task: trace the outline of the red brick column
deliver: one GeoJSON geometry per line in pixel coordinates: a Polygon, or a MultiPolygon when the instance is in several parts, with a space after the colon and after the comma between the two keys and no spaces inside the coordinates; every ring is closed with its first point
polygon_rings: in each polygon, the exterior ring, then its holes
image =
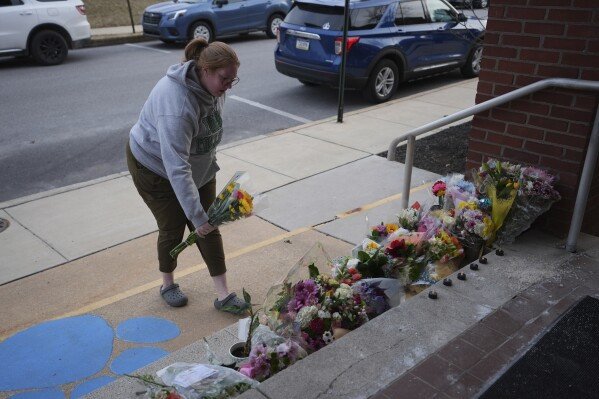
{"type": "MultiPolygon", "coordinates": [[[[541,80],[556,77],[599,81],[599,0],[492,0],[484,45],[483,63],[478,86],[477,103],[541,80]]],[[[552,89],[548,89],[475,116],[470,136],[467,160],[467,169],[477,168],[484,161],[491,157],[526,164],[537,165],[550,170],[561,178],[558,188],[563,198],[548,214],[540,219],[538,225],[561,237],[567,233],[588,143],[599,99],[599,93],[552,89]]],[[[595,172],[584,219],[583,231],[599,236],[599,166],[595,172]]]]}

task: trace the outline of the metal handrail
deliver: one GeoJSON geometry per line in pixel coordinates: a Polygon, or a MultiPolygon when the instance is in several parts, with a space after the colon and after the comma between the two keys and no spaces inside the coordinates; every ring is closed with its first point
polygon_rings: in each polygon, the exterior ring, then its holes
{"type": "MultiPolygon", "coordinates": [[[[552,87],[581,90],[599,91],[599,81],[582,80],[559,78],[552,78],[539,81],[486,101],[411,130],[393,140],[388,148],[387,159],[391,161],[396,161],[396,149],[399,143],[407,140],[407,144],[402,197],[402,208],[408,207],[416,137],[429,131],[487,110],[540,90],[552,87]]],[[[576,252],[576,244],[581,229],[584,212],[599,151],[599,108],[598,106],[584,164],[569,232],[566,244],[566,249],[571,252],[576,252]]]]}

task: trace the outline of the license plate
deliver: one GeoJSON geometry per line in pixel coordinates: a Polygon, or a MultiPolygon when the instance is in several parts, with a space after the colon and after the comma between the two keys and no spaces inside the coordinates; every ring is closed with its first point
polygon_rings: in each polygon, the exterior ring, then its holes
{"type": "Polygon", "coordinates": [[[309,50],[309,46],[310,42],[307,40],[300,39],[298,38],[296,42],[296,48],[302,50],[309,50]]]}

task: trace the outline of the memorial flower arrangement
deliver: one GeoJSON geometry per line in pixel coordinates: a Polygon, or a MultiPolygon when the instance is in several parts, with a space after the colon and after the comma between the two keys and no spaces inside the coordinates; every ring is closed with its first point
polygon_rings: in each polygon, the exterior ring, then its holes
{"type": "Polygon", "coordinates": [[[516,198],[503,224],[497,234],[497,241],[500,245],[512,243],[517,236],[529,228],[536,219],[542,214],[549,210],[553,203],[560,200],[560,195],[554,187],[556,181],[556,177],[541,169],[534,167],[526,167],[521,169],[520,183],[516,198]]]}

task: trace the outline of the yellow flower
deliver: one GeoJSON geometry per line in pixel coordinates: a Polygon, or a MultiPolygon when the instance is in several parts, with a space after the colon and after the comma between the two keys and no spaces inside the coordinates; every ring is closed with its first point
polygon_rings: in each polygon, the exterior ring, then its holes
{"type": "Polygon", "coordinates": [[[459,209],[463,209],[474,210],[478,209],[477,203],[474,201],[462,201],[458,206],[459,209]]]}
{"type": "Polygon", "coordinates": [[[372,241],[373,242],[369,242],[366,247],[366,250],[375,250],[379,248],[380,247],[377,243],[372,241]]]}
{"type": "Polygon", "coordinates": [[[391,234],[397,230],[398,230],[399,226],[398,225],[393,223],[391,223],[384,225],[386,226],[386,230],[387,234],[391,234]]]}

